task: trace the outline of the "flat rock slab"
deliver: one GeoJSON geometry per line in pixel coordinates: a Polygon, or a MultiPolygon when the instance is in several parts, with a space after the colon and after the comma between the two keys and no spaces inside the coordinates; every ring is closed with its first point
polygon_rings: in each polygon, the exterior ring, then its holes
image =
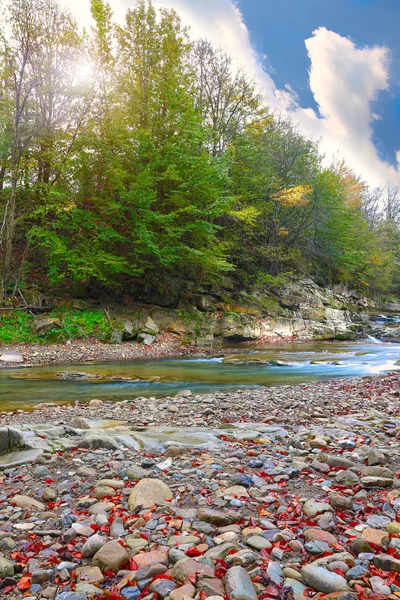
{"type": "Polygon", "coordinates": [[[2,456],[0,456],[0,470],[2,470],[22,465],[31,462],[36,461],[38,457],[43,454],[43,449],[27,449],[29,450],[24,450],[12,452],[2,456]]]}
{"type": "Polygon", "coordinates": [[[21,353],[4,353],[0,355],[0,360],[1,362],[12,363],[23,363],[24,361],[23,357],[21,353]]]}

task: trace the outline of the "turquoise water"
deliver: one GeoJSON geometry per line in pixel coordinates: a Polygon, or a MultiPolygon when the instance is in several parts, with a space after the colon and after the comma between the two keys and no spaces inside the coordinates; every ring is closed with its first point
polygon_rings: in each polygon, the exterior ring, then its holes
{"type": "Polygon", "coordinates": [[[194,393],[212,393],[221,390],[302,383],[326,379],[362,376],[383,373],[400,367],[396,364],[400,359],[400,345],[368,342],[354,344],[344,343],[322,343],[246,347],[237,354],[229,354],[214,358],[198,358],[122,361],[102,363],[57,365],[28,368],[12,368],[0,369],[0,409],[7,410],[31,406],[41,402],[84,402],[96,397],[105,400],[130,399],[141,396],[160,396],[173,395],[183,389],[189,389],[194,393]],[[79,381],[60,380],[56,374],[75,371],[99,375],[100,379],[79,381]],[[282,361],[282,366],[270,365],[269,361],[282,361]],[[116,381],[109,378],[121,378],[116,381]]]}

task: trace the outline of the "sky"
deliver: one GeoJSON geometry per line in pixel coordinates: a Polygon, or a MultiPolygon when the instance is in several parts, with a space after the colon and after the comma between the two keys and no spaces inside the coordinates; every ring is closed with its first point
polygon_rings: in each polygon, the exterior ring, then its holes
{"type": "MultiPolygon", "coordinates": [[[[230,53],[236,62],[242,66],[264,91],[271,110],[287,114],[296,122],[303,133],[320,141],[327,165],[334,159],[344,158],[351,168],[372,186],[392,184],[400,186],[400,40],[398,33],[400,18],[400,0],[152,0],[156,7],[174,8],[180,13],[184,23],[190,26],[192,38],[207,38],[230,53]]],[[[85,26],[90,23],[89,0],[62,0],[85,26]]],[[[118,21],[122,21],[125,10],[135,5],[135,0],[108,0],[118,21]]]]}

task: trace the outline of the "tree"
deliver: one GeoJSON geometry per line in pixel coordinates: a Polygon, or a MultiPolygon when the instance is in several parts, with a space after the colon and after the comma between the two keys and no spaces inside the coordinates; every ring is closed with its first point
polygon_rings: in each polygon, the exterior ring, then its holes
{"type": "Polygon", "coordinates": [[[268,115],[263,96],[257,89],[255,82],[247,76],[243,69],[239,67],[235,68],[231,57],[221,49],[216,48],[208,41],[203,39],[195,43],[192,50],[192,60],[197,73],[195,83],[197,104],[202,112],[205,123],[211,128],[211,152],[214,157],[224,153],[227,147],[243,130],[246,126],[266,119],[268,115]]]}

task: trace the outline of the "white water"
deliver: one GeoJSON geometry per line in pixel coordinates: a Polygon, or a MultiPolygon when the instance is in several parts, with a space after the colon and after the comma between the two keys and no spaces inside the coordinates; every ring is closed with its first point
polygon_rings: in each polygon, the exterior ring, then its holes
{"type": "Polygon", "coordinates": [[[372,343],[377,344],[382,344],[383,342],[375,337],[370,335],[367,335],[368,338],[372,343]]]}

